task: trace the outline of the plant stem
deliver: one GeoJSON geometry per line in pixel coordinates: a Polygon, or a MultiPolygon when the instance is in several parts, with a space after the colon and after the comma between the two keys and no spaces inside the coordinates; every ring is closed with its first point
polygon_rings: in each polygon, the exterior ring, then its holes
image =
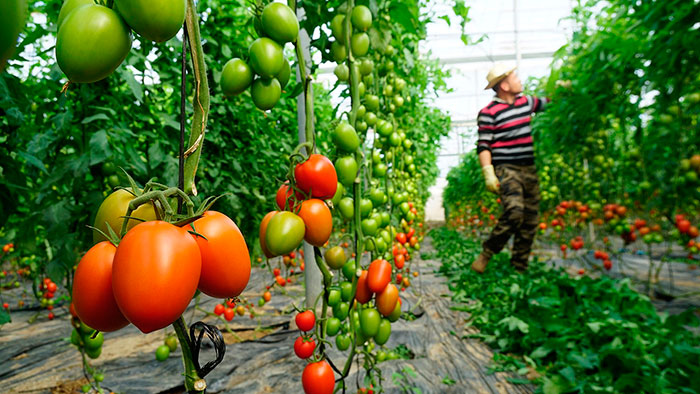
{"type": "Polygon", "coordinates": [[[192,359],[192,355],[190,345],[186,324],[183,317],[181,315],[173,324],[177,336],[182,350],[183,363],[185,371],[184,373],[185,377],[185,388],[188,393],[202,393],[204,392],[195,390],[194,385],[196,381],[200,380],[192,359]]]}
{"type": "Polygon", "coordinates": [[[193,0],[187,0],[186,27],[193,68],[193,73],[195,80],[195,93],[193,99],[193,106],[194,112],[188,150],[193,149],[190,155],[185,158],[184,182],[185,192],[189,195],[197,195],[195,183],[195,179],[204,139],[208,117],[210,102],[209,90],[206,66],[204,58],[199,27],[199,20],[193,0]]]}

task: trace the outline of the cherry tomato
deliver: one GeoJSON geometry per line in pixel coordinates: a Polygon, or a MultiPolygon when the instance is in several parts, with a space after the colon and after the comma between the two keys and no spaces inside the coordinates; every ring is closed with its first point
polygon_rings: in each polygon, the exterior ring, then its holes
{"type": "Polygon", "coordinates": [[[214,308],[214,313],[219,316],[223,314],[224,312],[225,307],[221,304],[216,304],[216,306],[214,308]]]}
{"type": "Polygon", "coordinates": [[[139,224],[126,234],[117,248],[112,269],[112,279],[115,299],[125,317],[144,333],[160,329],[174,322],[185,311],[197,288],[202,267],[200,251],[196,241],[186,230],[162,221],[153,221],[139,224]]]}
{"type": "Polygon", "coordinates": [[[346,258],[345,252],[343,248],[339,246],[335,246],[325,251],[324,257],[325,261],[331,269],[340,269],[344,266],[347,261],[347,256],[346,258]]]}
{"type": "Polygon", "coordinates": [[[304,239],[310,244],[321,248],[329,239],[331,234],[333,225],[331,212],[327,205],[321,199],[310,199],[302,202],[301,207],[298,214],[304,222],[305,226],[305,232],[304,239]]]}
{"type": "Polygon", "coordinates": [[[335,168],[328,158],[319,154],[312,154],[307,161],[297,164],[294,172],[297,185],[299,189],[315,198],[325,200],[333,197],[337,189],[338,179],[335,168]]]}
{"type": "Polygon", "coordinates": [[[312,310],[307,310],[300,313],[295,317],[295,322],[300,330],[306,332],[312,331],[314,327],[315,323],[315,316],[312,310]]]}
{"type": "Polygon", "coordinates": [[[335,386],[335,377],[332,369],[327,361],[323,360],[318,362],[307,364],[302,374],[302,383],[305,394],[332,394],[335,386]]]}
{"type": "Polygon", "coordinates": [[[306,339],[301,336],[296,339],[294,346],[294,351],[297,356],[301,359],[306,359],[312,356],[314,352],[316,345],[313,339],[306,339]]]}
{"type": "Polygon", "coordinates": [[[76,313],[80,320],[100,331],[108,332],[117,330],[129,324],[129,322],[120,310],[114,296],[112,276],[114,258],[117,248],[109,242],[105,241],[97,244],[90,249],[79,262],[74,278],[72,291],[73,305],[76,313]]]}
{"type": "Polygon", "coordinates": [[[192,224],[196,232],[203,236],[192,235],[198,244],[201,254],[201,261],[202,267],[198,287],[203,293],[215,298],[230,298],[240,295],[248,283],[251,271],[250,255],[244,237],[234,222],[224,214],[214,211],[206,211],[200,219],[195,220],[192,224]]]}

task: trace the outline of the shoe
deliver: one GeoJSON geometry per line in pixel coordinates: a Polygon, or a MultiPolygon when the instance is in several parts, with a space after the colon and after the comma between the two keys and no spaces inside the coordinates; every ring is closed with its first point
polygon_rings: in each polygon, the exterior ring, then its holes
{"type": "Polygon", "coordinates": [[[471,269],[479,273],[483,273],[490,259],[491,258],[487,258],[483,253],[478,256],[478,257],[473,263],[471,267],[471,269]]]}

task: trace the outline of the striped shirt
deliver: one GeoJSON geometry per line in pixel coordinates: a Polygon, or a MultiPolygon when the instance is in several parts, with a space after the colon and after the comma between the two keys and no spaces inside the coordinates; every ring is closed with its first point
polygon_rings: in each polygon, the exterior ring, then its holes
{"type": "Polygon", "coordinates": [[[492,153],[492,165],[506,164],[534,165],[533,142],[531,126],[531,115],[544,109],[550,99],[531,96],[518,96],[512,105],[495,96],[493,101],[480,111],[477,118],[478,130],[477,153],[488,150],[492,153]]]}

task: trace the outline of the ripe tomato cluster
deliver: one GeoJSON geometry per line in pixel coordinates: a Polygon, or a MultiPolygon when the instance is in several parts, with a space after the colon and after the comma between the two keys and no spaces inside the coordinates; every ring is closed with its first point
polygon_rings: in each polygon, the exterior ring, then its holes
{"type": "Polygon", "coordinates": [[[243,237],[238,228],[231,219],[216,211],[208,211],[185,227],[178,227],[167,222],[158,220],[141,223],[127,232],[117,246],[108,241],[99,242],[84,255],[77,268],[73,285],[73,302],[79,318],[93,328],[107,332],[117,330],[131,323],[145,333],[163,328],[177,320],[185,310],[197,290],[216,298],[231,298],[240,295],[248,283],[251,268],[248,250],[243,237]]]}
{"type": "Polygon", "coordinates": [[[296,165],[294,172],[296,183],[297,191],[291,190],[288,183],[281,185],[277,193],[276,202],[280,211],[271,211],[263,219],[260,226],[260,244],[264,254],[269,257],[288,254],[297,249],[303,240],[314,246],[320,247],[328,242],[333,228],[332,217],[330,210],[324,201],[334,196],[338,188],[337,175],[334,166],[328,158],[319,154],[311,154],[307,160],[296,165]]]}
{"type": "Polygon", "coordinates": [[[55,316],[53,312],[54,304],[54,300],[55,294],[58,289],[57,285],[49,278],[44,278],[40,284],[38,288],[41,299],[40,303],[42,307],[44,307],[49,311],[47,316],[49,320],[53,320],[55,316]]]}
{"type": "Polygon", "coordinates": [[[239,58],[233,58],[226,63],[222,72],[221,81],[221,88],[225,95],[230,96],[238,95],[250,87],[251,95],[254,103],[260,110],[269,110],[279,101],[282,91],[289,82],[291,71],[290,65],[283,53],[283,47],[285,43],[296,41],[299,30],[299,24],[295,14],[286,4],[273,2],[261,9],[256,10],[255,27],[260,37],[253,42],[249,48],[249,57],[248,62],[239,58]]]}
{"type": "Polygon", "coordinates": [[[131,49],[132,42],[131,29],[139,34],[142,39],[163,42],[173,38],[180,30],[185,20],[186,0],[115,0],[113,8],[108,7],[106,1],[84,0],[66,0],[60,10],[57,25],[56,59],[59,66],[71,82],[86,83],[96,82],[109,76],[125,59],[131,49]],[[86,42],[85,37],[91,37],[86,42]]]}

